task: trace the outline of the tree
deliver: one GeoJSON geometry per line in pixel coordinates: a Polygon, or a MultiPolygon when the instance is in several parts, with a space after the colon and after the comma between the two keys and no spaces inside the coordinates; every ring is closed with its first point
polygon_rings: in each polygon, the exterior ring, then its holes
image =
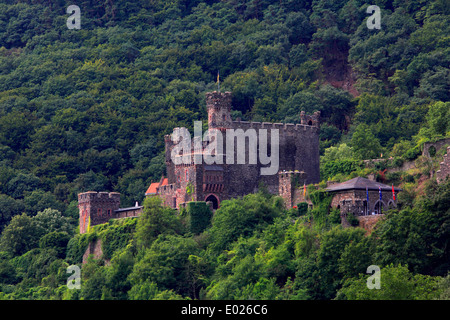
{"type": "Polygon", "coordinates": [[[70,218],[63,216],[60,211],[51,208],[47,208],[39,212],[33,217],[33,221],[35,222],[37,230],[42,234],[50,233],[55,231],[67,233],[69,235],[73,235],[73,231],[74,227],[70,218]]]}
{"type": "Polygon", "coordinates": [[[228,245],[241,236],[247,237],[252,235],[254,231],[258,229],[258,227],[262,228],[273,221],[283,211],[282,204],[277,201],[278,197],[266,197],[261,191],[260,193],[247,195],[242,199],[236,199],[223,201],[220,208],[216,212],[212,221],[212,226],[208,231],[212,239],[211,248],[219,252],[228,247],[228,245]]]}
{"type": "Polygon", "coordinates": [[[133,286],[128,292],[128,296],[129,300],[153,300],[159,292],[156,283],[152,282],[147,279],[144,282],[138,283],[133,286]]]}
{"type": "Polygon", "coordinates": [[[450,132],[450,102],[446,102],[438,101],[431,105],[427,114],[426,119],[428,124],[434,135],[440,135],[444,136],[450,132]]]}
{"type": "Polygon", "coordinates": [[[127,246],[124,250],[116,250],[115,254],[111,260],[111,265],[106,268],[106,281],[105,285],[110,292],[111,299],[127,300],[127,293],[131,288],[131,284],[128,275],[132,272],[135,260],[131,251],[127,246]]]}
{"type": "Polygon", "coordinates": [[[35,216],[39,212],[43,211],[48,208],[50,208],[60,211],[58,212],[62,212],[65,210],[65,206],[63,202],[58,201],[55,195],[50,192],[46,192],[41,189],[37,189],[26,195],[23,200],[26,208],[26,212],[31,216],[35,216]]]}
{"type": "Polygon", "coordinates": [[[15,200],[15,199],[9,196],[2,194],[0,194],[0,231],[10,222],[11,218],[23,212],[25,206],[24,206],[23,202],[19,200],[15,200]]]}
{"type": "Polygon", "coordinates": [[[177,235],[169,235],[160,235],[145,252],[144,257],[135,264],[132,272],[129,277],[133,286],[134,286],[146,280],[153,282],[162,290],[173,290],[182,295],[188,295],[191,287],[189,280],[189,271],[190,267],[189,256],[198,254],[199,250],[195,241],[191,238],[187,238],[177,235]]]}
{"type": "Polygon", "coordinates": [[[19,173],[7,183],[7,190],[9,195],[14,198],[23,198],[26,192],[35,190],[39,188],[41,184],[40,179],[31,173],[19,173]]]}
{"type": "Polygon", "coordinates": [[[9,224],[3,231],[1,235],[0,242],[1,245],[4,250],[10,253],[14,256],[20,255],[24,253],[33,248],[37,247],[40,234],[39,229],[35,221],[24,213],[23,214],[14,216],[9,224]]]}
{"type": "Polygon", "coordinates": [[[100,173],[96,174],[94,171],[90,170],[90,171],[86,173],[80,174],[78,176],[74,181],[75,188],[74,188],[77,193],[79,192],[94,191],[106,190],[109,182],[107,177],[100,173]]]}
{"type": "Polygon", "coordinates": [[[69,236],[66,232],[52,231],[43,236],[39,241],[39,246],[41,249],[50,248],[55,249],[57,253],[57,257],[61,259],[64,259],[66,254],[66,250],[67,244],[69,240],[69,236]]]}
{"type": "Polygon", "coordinates": [[[182,229],[180,218],[176,215],[176,211],[168,207],[162,205],[162,200],[158,197],[151,197],[145,199],[143,204],[144,208],[137,224],[135,236],[137,245],[140,247],[149,248],[157,237],[162,234],[174,234],[181,233],[182,229]]]}
{"type": "Polygon", "coordinates": [[[12,150],[16,152],[22,150],[28,146],[33,128],[32,123],[26,118],[24,114],[17,111],[14,111],[0,118],[0,143],[9,146],[12,150]]]}
{"type": "Polygon", "coordinates": [[[105,297],[104,294],[109,295],[106,286],[105,287],[107,277],[105,275],[105,268],[101,265],[103,261],[99,260],[95,260],[91,257],[89,257],[87,263],[83,265],[81,276],[82,281],[81,290],[80,294],[83,299],[90,300],[99,300],[105,297]]]}
{"type": "Polygon", "coordinates": [[[450,195],[449,188],[450,180],[439,185],[436,182],[430,183],[426,190],[426,196],[414,202],[414,207],[392,212],[377,228],[373,233],[377,240],[375,255],[375,261],[383,265],[392,264],[407,264],[412,271],[427,274],[445,276],[449,267],[448,248],[449,231],[447,227],[450,220],[450,213],[448,209],[450,204],[450,195]]]}
{"type": "MultiPolygon", "coordinates": [[[[345,272],[350,271],[350,266],[347,266],[345,261],[353,265],[355,257],[349,261],[345,258],[349,251],[353,251],[353,247],[347,249],[348,246],[361,242],[364,238],[364,230],[357,228],[348,228],[343,230],[341,226],[337,226],[322,235],[320,247],[317,253],[317,270],[315,276],[317,277],[320,288],[314,292],[309,293],[319,299],[328,299],[333,298],[337,290],[340,286],[345,272]]],[[[358,259],[362,259],[361,264],[362,265],[367,261],[364,256],[362,257],[358,257],[358,259]]],[[[357,268],[357,271],[361,270],[357,268]]]]}
{"type": "Polygon", "coordinates": [[[349,147],[346,143],[342,143],[337,146],[332,146],[326,149],[325,148],[324,154],[321,158],[321,162],[324,163],[331,161],[342,160],[351,160],[353,157],[353,151],[352,147],[349,147]]]}
{"type": "Polygon", "coordinates": [[[382,152],[382,148],[379,141],[373,134],[369,127],[365,124],[359,124],[356,129],[351,139],[351,145],[353,149],[355,156],[359,159],[372,159],[379,158],[382,152]]]}
{"type": "Polygon", "coordinates": [[[370,276],[363,274],[356,278],[351,278],[346,281],[343,287],[338,291],[336,299],[341,300],[430,300],[438,298],[441,292],[439,285],[441,280],[440,277],[434,277],[411,273],[405,265],[401,265],[395,266],[392,264],[380,269],[380,289],[373,289],[371,290],[367,288],[367,278],[370,276]]]}

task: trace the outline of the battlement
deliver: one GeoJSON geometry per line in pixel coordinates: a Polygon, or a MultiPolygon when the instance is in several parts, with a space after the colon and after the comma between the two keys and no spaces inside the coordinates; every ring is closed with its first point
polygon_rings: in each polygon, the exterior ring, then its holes
{"type": "Polygon", "coordinates": [[[283,170],[283,171],[278,172],[279,177],[282,178],[287,178],[295,176],[297,176],[301,178],[305,178],[306,177],[306,173],[303,171],[297,171],[299,170],[291,171],[287,171],[283,170]]]}
{"type": "Polygon", "coordinates": [[[279,123],[261,122],[235,120],[231,122],[233,129],[244,129],[242,130],[253,129],[257,130],[260,129],[268,129],[266,130],[278,129],[281,135],[283,132],[288,133],[293,133],[293,134],[301,132],[316,132],[318,128],[318,121],[311,125],[305,124],[279,123]]]}
{"type": "Polygon", "coordinates": [[[206,104],[207,108],[210,107],[224,107],[231,108],[232,94],[231,92],[224,92],[212,91],[214,92],[209,92],[205,94],[206,98],[206,104]]]}
{"type": "Polygon", "coordinates": [[[301,111],[300,116],[302,126],[303,125],[307,125],[312,126],[319,127],[320,123],[319,119],[320,117],[320,111],[316,111],[313,115],[306,115],[304,111],[301,111]]]}
{"type": "Polygon", "coordinates": [[[78,194],[78,202],[80,203],[93,202],[98,202],[98,201],[102,202],[106,201],[111,202],[116,202],[118,201],[120,205],[120,193],[114,192],[101,192],[89,191],[82,193],[78,194]]]}

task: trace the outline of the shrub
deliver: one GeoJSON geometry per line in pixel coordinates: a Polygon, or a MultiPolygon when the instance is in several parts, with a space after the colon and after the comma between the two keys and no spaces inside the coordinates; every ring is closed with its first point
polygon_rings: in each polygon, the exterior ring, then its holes
{"type": "Polygon", "coordinates": [[[420,148],[417,146],[414,147],[409,149],[405,152],[404,157],[405,159],[409,160],[413,160],[417,158],[421,153],[420,148]]]}
{"type": "Polygon", "coordinates": [[[298,204],[297,205],[298,211],[298,215],[301,216],[306,215],[306,214],[308,210],[308,203],[306,202],[302,202],[298,204]]]}
{"type": "Polygon", "coordinates": [[[341,222],[340,210],[338,209],[332,209],[329,215],[329,219],[331,223],[336,224],[340,224],[341,222]]]}
{"type": "Polygon", "coordinates": [[[359,220],[351,213],[350,212],[347,216],[347,221],[348,221],[350,225],[355,227],[359,225],[359,220]]]}

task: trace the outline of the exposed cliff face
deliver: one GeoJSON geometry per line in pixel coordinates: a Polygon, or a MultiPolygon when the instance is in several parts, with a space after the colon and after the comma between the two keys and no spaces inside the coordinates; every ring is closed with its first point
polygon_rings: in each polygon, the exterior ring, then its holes
{"type": "Polygon", "coordinates": [[[106,266],[110,264],[110,260],[108,259],[104,259],[103,258],[102,242],[100,238],[89,243],[88,247],[83,255],[82,262],[84,265],[88,260],[88,258],[91,254],[94,259],[98,260],[99,259],[103,259],[104,261],[106,266]]]}
{"type": "Polygon", "coordinates": [[[338,60],[335,60],[334,63],[324,66],[324,74],[325,78],[324,82],[327,83],[336,88],[340,88],[350,93],[353,97],[357,97],[360,93],[356,90],[355,85],[357,78],[356,74],[346,60],[347,59],[342,59],[338,60]]]}

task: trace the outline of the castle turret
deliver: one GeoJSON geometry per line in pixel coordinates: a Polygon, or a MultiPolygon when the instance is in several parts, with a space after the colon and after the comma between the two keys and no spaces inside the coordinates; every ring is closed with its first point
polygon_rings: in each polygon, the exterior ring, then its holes
{"type": "Polygon", "coordinates": [[[215,91],[206,93],[206,103],[208,115],[208,123],[210,130],[215,128],[220,129],[226,129],[232,127],[232,121],[230,113],[231,109],[231,105],[232,97],[231,92],[219,92],[215,91]]]}
{"type": "Polygon", "coordinates": [[[320,111],[316,111],[312,116],[310,115],[305,115],[307,114],[303,111],[301,111],[300,116],[301,124],[303,125],[307,125],[317,127],[321,126],[320,125],[320,111]]]}
{"type": "Polygon", "coordinates": [[[306,173],[302,171],[282,171],[278,173],[279,183],[279,194],[284,200],[287,208],[291,208],[298,202],[296,201],[305,200],[299,187],[303,187],[306,182],[306,173]]]}
{"type": "Polygon", "coordinates": [[[89,191],[87,192],[78,194],[79,222],[80,230],[80,234],[88,232],[88,227],[104,223],[115,217],[115,211],[119,209],[120,205],[120,193],[114,192],[101,192],[89,191]]]}

